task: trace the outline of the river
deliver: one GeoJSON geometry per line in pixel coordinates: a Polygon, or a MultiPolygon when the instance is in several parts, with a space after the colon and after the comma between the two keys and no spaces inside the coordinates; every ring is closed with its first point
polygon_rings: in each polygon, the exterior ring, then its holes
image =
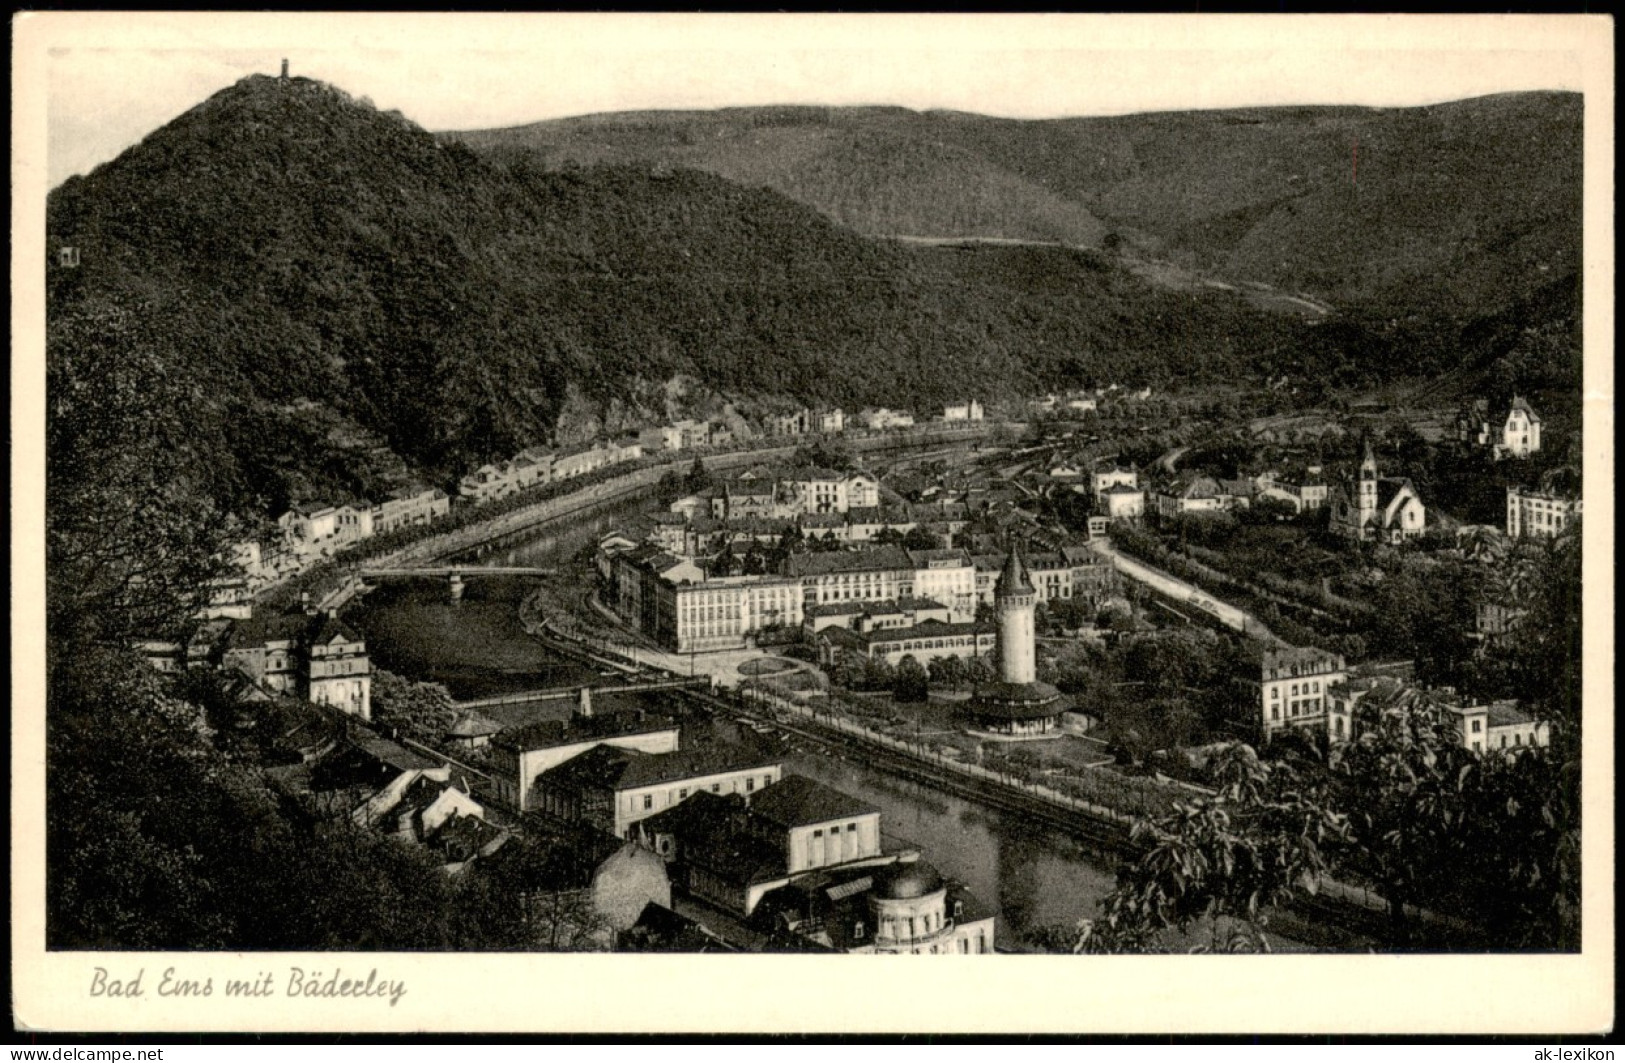
{"type": "Polygon", "coordinates": [[[1069,835],[913,782],[888,776],[861,763],[814,752],[796,753],[786,764],[787,771],[813,778],[868,802],[882,811],[882,832],[895,842],[916,845],[928,860],[946,874],[965,883],[975,895],[998,911],[997,940],[1005,945],[1021,942],[1030,931],[1052,924],[1070,925],[1098,913],[1098,900],[1111,890],[1115,876],[1112,859],[1089,851],[1069,835]]]}

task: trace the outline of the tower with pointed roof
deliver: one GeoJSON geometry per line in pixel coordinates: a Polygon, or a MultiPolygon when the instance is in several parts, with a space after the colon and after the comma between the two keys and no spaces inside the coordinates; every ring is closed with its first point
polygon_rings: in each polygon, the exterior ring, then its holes
{"type": "Polygon", "coordinates": [[[995,589],[995,607],[998,624],[999,671],[1001,681],[1013,684],[1033,683],[1036,679],[1036,639],[1035,616],[1037,595],[1020,554],[1019,546],[1012,545],[995,589]]]}
{"type": "Polygon", "coordinates": [[[995,609],[998,623],[997,654],[998,679],[980,686],[966,707],[973,733],[999,739],[1041,737],[1057,732],[1069,703],[1055,687],[1036,679],[1036,618],[1037,592],[1029,576],[1018,545],[1013,543],[995,589],[995,609]]]}
{"type": "Polygon", "coordinates": [[[1362,460],[1359,471],[1358,496],[1358,525],[1363,529],[1375,520],[1377,512],[1379,474],[1376,460],[1369,438],[1365,442],[1362,460]]]}

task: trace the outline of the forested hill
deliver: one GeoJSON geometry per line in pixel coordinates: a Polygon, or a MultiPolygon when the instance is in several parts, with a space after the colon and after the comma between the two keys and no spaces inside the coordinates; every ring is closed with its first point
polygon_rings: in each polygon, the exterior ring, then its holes
{"type": "Polygon", "coordinates": [[[272,512],[300,493],[370,492],[401,463],[441,478],[549,435],[572,389],[600,399],[681,373],[732,394],[768,394],[845,404],[930,405],[971,394],[987,399],[1066,382],[1232,379],[1290,358],[1303,326],[1288,318],[1263,316],[1231,294],[1187,295],[1154,289],[1093,254],[1052,248],[912,249],[860,237],[775,191],[745,188],[697,171],[620,167],[547,169],[527,156],[493,161],[319,82],[254,76],[222,91],[91,174],[67,181],[49,197],[49,240],[79,249],[80,266],[49,270],[52,385],[67,394],[87,351],[114,351],[134,390],[160,385],[212,496],[223,505],[272,512]],[[359,435],[383,446],[336,446],[359,435]]]}
{"type": "Polygon", "coordinates": [[[1054,240],[1094,248],[1109,239],[1237,281],[1256,281],[1308,292],[1342,307],[1363,304],[1470,316],[1497,311],[1541,285],[1579,272],[1583,98],[1570,92],[1505,94],[1419,108],[1285,107],[1045,120],[1012,120],[955,112],[876,108],[773,107],[593,115],[510,128],[442,134],[482,149],[528,148],[551,164],[613,162],[693,166],[745,183],[771,186],[864,233],[934,236],[977,236],[1054,240]]]}

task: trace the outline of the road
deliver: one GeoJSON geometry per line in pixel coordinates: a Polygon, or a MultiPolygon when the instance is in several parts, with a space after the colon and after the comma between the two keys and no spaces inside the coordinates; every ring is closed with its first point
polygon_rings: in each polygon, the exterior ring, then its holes
{"type": "Polygon", "coordinates": [[[1280,639],[1268,630],[1266,626],[1242,609],[1212,597],[1196,587],[1167,573],[1129,557],[1118,550],[1106,538],[1091,540],[1090,547],[1108,559],[1119,572],[1156,590],[1174,601],[1184,602],[1213,616],[1228,627],[1266,642],[1281,643],[1280,639]]]}

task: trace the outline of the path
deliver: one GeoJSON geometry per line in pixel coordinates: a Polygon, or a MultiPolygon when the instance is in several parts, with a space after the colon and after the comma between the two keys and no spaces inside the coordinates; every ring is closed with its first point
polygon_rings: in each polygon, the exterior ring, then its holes
{"type": "Polygon", "coordinates": [[[1211,615],[1225,625],[1246,635],[1269,643],[1284,644],[1264,624],[1240,608],[1212,597],[1193,585],[1130,557],[1115,548],[1106,538],[1091,540],[1090,547],[1109,559],[1119,572],[1152,588],[1170,599],[1186,603],[1211,615]]]}
{"type": "Polygon", "coordinates": [[[1176,464],[1180,457],[1191,449],[1191,445],[1184,445],[1172,449],[1157,459],[1157,463],[1161,465],[1167,472],[1174,473],[1176,464]]]}

